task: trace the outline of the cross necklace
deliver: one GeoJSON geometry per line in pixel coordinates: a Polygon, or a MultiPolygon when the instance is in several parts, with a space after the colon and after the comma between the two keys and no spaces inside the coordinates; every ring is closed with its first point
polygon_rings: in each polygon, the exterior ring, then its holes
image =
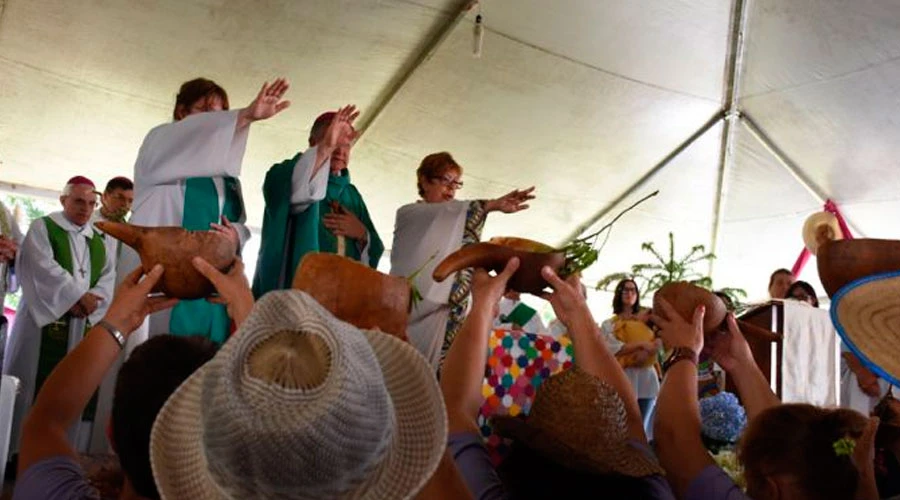
{"type": "MultiPolygon", "coordinates": [[[[85,238],[85,248],[79,257],[78,252],[75,252],[78,259],[78,263],[79,267],[78,271],[80,274],[82,279],[84,279],[86,275],[85,267],[86,259],[89,249],[85,238]]],[[[75,250],[73,247],[73,252],[75,250]]]]}

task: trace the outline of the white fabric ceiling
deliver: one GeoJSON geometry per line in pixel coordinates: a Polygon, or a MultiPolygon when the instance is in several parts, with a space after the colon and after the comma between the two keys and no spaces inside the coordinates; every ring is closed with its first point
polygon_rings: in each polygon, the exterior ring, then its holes
{"type": "MultiPolygon", "coordinates": [[[[263,209],[260,189],[267,167],[303,148],[309,124],[321,111],[352,102],[363,108],[362,122],[370,120],[398,82],[402,83],[354,148],[351,171],[388,246],[396,208],[415,199],[414,171],[424,154],[447,149],[466,167],[464,197],[494,197],[516,187],[538,185],[538,198],[527,213],[490,216],[485,235],[519,235],[557,244],[600,211],[610,212],[601,222],[648,192],[659,188],[661,194],[621,220],[589,276],[590,280],[647,259],[639,244],[652,239],[662,245],[671,230],[681,253],[697,243],[713,245],[718,198],[722,204],[715,271],[715,285],[746,288],[755,299],[764,296],[768,275],[775,267],[790,267],[801,248],[800,228],[805,217],[822,206],[817,196],[835,198],[854,227],[873,237],[893,237],[893,216],[900,208],[898,93],[900,89],[900,2],[885,0],[745,0],[736,105],[775,145],[765,148],[742,119],[735,119],[727,141],[721,120],[613,208],[611,204],[726,106],[735,5],[718,0],[656,2],[648,0],[483,0],[486,31],[482,58],[472,58],[472,11],[458,24],[459,0],[158,0],[7,0],[0,7],[0,182],[56,191],[69,176],[82,173],[102,182],[115,175],[129,175],[141,139],[152,126],[168,120],[179,83],[199,75],[213,78],[229,90],[233,108],[248,103],[263,80],[286,74],[292,81],[292,108],[269,122],[254,125],[241,176],[251,224],[259,225],[263,209]],[[434,39],[440,40],[422,64],[415,64],[434,39]],[[774,155],[799,169],[801,182],[774,155]],[[717,182],[725,148],[722,191],[717,182]]],[[[803,276],[819,288],[813,261],[803,276]]]]}

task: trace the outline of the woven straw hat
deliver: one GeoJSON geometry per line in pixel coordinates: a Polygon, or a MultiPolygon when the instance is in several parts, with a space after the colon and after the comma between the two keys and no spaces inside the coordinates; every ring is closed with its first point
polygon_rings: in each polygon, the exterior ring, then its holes
{"type": "Polygon", "coordinates": [[[829,212],[817,212],[808,217],[804,224],[802,234],[805,246],[811,254],[816,255],[818,247],[826,241],[837,240],[843,239],[843,234],[836,216],[829,212]]]}
{"type": "Polygon", "coordinates": [[[152,427],[150,451],[153,474],[162,499],[195,500],[265,498],[294,499],[345,498],[406,498],[415,495],[436,469],[446,447],[447,421],[441,393],[429,363],[410,345],[382,332],[360,330],[336,319],[307,294],[299,291],[276,291],[262,297],[239,330],[209,362],[187,379],[167,401],[152,427]]]}
{"type": "Polygon", "coordinates": [[[544,454],[558,463],[577,470],[602,474],[616,474],[638,477],[664,473],[655,457],[628,443],[624,403],[613,388],[576,366],[549,378],[537,390],[531,410],[527,417],[495,417],[493,424],[498,434],[510,438],[544,454]]]}
{"type": "Polygon", "coordinates": [[[831,309],[831,318],[839,334],[852,352],[858,356],[863,363],[880,377],[886,379],[896,386],[900,381],[900,272],[874,275],[854,281],[841,288],[832,298],[831,309]]]}

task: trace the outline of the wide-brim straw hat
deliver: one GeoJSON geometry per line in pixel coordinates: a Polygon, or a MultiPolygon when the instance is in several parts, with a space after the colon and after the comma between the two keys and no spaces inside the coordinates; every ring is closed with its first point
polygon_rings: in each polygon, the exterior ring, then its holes
{"type": "Polygon", "coordinates": [[[818,246],[826,241],[843,239],[843,234],[836,216],[829,212],[817,212],[808,217],[804,224],[802,233],[804,244],[811,254],[816,255],[818,246]]]}
{"type": "Polygon", "coordinates": [[[151,466],[162,499],[335,498],[409,498],[419,491],[435,471],[446,447],[447,421],[442,396],[430,365],[411,345],[382,332],[361,330],[337,319],[302,291],[276,291],[262,296],[243,325],[213,359],[188,378],[167,401],[153,425],[150,444],[151,466]]]}
{"type": "Polygon", "coordinates": [[[521,443],[564,466],[585,472],[640,477],[665,473],[655,457],[628,439],[625,408],[622,400],[613,388],[576,366],[544,381],[537,391],[528,417],[495,417],[493,423],[495,431],[500,435],[521,443]]]}
{"type": "Polygon", "coordinates": [[[840,289],[833,297],[830,310],[832,321],[838,333],[848,347],[861,361],[865,366],[882,378],[895,385],[900,384],[900,271],[870,276],[851,282],[840,289]]]}

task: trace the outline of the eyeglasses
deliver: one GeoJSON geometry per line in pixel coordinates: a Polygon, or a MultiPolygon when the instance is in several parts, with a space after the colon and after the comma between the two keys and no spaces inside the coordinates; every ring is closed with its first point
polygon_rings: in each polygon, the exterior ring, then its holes
{"type": "Polygon", "coordinates": [[[444,186],[457,190],[463,188],[463,182],[459,181],[455,178],[448,175],[440,177],[432,177],[431,179],[436,182],[444,186]]]}
{"type": "Polygon", "coordinates": [[[637,294],[638,290],[636,288],[632,287],[624,287],[621,292],[622,294],[629,293],[633,293],[637,294]]]}

